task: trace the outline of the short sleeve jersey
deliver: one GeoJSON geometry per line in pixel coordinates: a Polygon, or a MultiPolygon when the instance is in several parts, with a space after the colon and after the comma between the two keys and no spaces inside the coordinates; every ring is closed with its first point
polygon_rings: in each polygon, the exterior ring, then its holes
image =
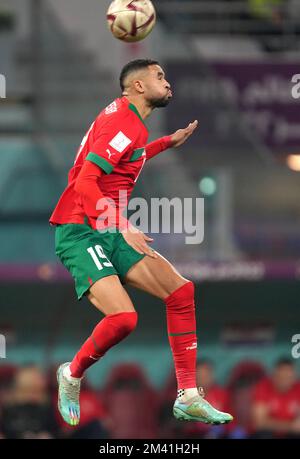
{"type": "Polygon", "coordinates": [[[294,420],[299,416],[300,410],[300,383],[296,382],[287,392],[279,392],[274,386],[270,378],[266,378],[259,382],[255,387],[253,395],[254,401],[256,403],[262,403],[267,406],[269,416],[275,419],[285,421],[290,421],[294,420]]]}

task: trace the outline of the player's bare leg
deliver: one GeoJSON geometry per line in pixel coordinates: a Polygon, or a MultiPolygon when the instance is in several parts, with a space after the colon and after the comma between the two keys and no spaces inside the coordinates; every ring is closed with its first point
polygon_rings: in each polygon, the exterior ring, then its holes
{"type": "Polygon", "coordinates": [[[137,314],[131,301],[126,291],[120,282],[118,276],[112,275],[99,280],[92,285],[88,294],[89,299],[95,307],[102,312],[105,316],[94,329],[91,335],[87,340],[71,362],[64,363],[58,368],[57,375],[59,387],[58,408],[64,420],[69,424],[74,426],[78,424],[80,419],[80,407],[79,400],[81,379],[86,369],[96,363],[106,352],[110,348],[115,345],[131,333],[137,325],[137,314]]]}
{"type": "Polygon", "coordinates": [[[173,412],[175,417],[180,420],[197,421],[214,424],[222,424],[230,422],[233,418],[230,414],[221,412],[212,407],[203,397],[202,389],[196,387],[196,369],[197,347],[196,325],[194,295],[194,284],[185,278],[162,256],[156,252],[157,258],[147,256],[129,270],[125,279],[127,284],[151,294],[163,300],[166,305],[169,340],[173,355],[178,386],[178,395],[174,405],[173,412]]]}

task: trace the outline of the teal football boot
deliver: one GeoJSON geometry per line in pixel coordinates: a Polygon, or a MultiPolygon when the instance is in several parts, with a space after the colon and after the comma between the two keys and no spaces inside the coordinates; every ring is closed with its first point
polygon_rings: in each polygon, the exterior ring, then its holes
{"type": "Polygon", "coordinates": [[[199,387],[199,395],[195,396],[188,400],[184,402],[177,398],[174,404],[173,409],[173,413],[176,419],[186,421],[196,421],[214,425],[225,424],[229,423],[233,420],[233,416],[228,413],[223,412],[219,411],[213,407],[210,403],[203,398],[203,389],[199,387]]]}
{"type": "Polygon", "coordinates": [[[69,379],[64,376],[63,371],[70,363],[68,362],[59,366],[57,371],[58,391],[58,409],[65,422],[72,426],[75,426],[79,424],[80,416],[80,406],[79,402],[80,390],[81,378],[73,378],[69,379]]]}

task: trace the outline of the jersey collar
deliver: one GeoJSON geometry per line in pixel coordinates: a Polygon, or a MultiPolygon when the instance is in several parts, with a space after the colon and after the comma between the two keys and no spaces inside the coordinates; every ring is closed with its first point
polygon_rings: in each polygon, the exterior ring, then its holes
{"type": "Polygon", "coordinates": [[[129,103],[128,99],[125,97],[123,97],[123,101],[124,99],[126,100],[128,104],[128,108],[135,113],[146,128],[147,130],[147,127],[145,123],[144,122],[144,121],[135,105],[131,103],[129,103]]]}
{"type": "Polygon", "coordinates": [[[144,121],[141,116],[136,107],[134,104],[130,103],[129,105],[129,109],[133,111],[138,117],[142,122],[145,125],[144,121]]]}

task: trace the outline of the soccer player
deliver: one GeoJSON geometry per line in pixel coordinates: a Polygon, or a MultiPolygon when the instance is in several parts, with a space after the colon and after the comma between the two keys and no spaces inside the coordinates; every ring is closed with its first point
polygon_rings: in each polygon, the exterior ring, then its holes
{"type": "Polygon", "coordinates": [[[159,63],[151,60],[136,60],[127,64],[121,72],[120,81],[122,96],[114,101],[99,114],[83,140],[74,164],[69,174],[68,185],[61,197],[50,219],[50,223],[56,226],[56,254],[73,276],[78,299],[86,295],[90,301],[105,317],[97,324],[92,333],[70,363],[64,363],[58,368],[57,375],[59,387],[58,407],[63,418],[69,425],[78,425],[80,417],[79,395],[81,379],[88,368],[104,356],[107,351],[128,336],[136,328],[138,315],[123,285],[128,284],[163,300],[166,306],[168,335],[173,357],[178,385],[178,395],[174,404],[173,413],[177,419],[200,421],[213,424],[227,423],[232,420],[232,415],[215,410],[203,397],[196,384],[196,364],[197,344],[194,293],[194,284],[182,276],[167,260],[147,245],[154,240],[137,229],[123,216],[128,200],[141,171],[146,162],[168,148],[181,146],[197,128],[197,121],[171,135],[147,144],[148,134],[144,121],[154,109],[167,106],[172,97],[171,88],[159,63]]]}

